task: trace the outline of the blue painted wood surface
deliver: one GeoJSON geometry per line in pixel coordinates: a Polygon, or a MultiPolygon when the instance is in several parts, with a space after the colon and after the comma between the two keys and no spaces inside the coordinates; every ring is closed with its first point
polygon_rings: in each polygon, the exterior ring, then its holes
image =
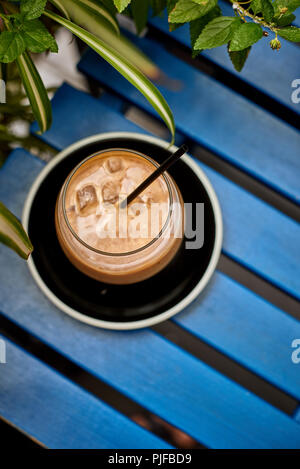
{"type": "Polygon", "coordinates": [[[71,449],[101,449],[166,448],[171,448],[168,444],[159,438],[140,427],[133,422],[64,377],[5,338],[0,335],[0,339],[4,340],[6,345],[6,364],[0,364],[0,415],[12,424],[41,443],[49,448],[60,449],[64,448],[71,449]]]}
{"type": "MultiPolygon", "coordinates": [[[[240,73],[236,72],[229,58],[226,46],[220,47],[214,49],[203,51],[201,55],[227,70],[272,98],[283,104],[300,115],[300,105],[292,102],[291,97],[291,93],[295,89],[291,87],[292,81],[300,77],[300,50],[297,45],[282,39],[282,47],[279,52],[274,51],[270,48],[269,43],[272,38],[270,34],[269,38],[264,38],[253,46],[244,68],[240,73]]],[[[190,47],[190,35],[188,25],[185,25],[170,33],[166,15],[165,13],[164,17],[156,17],[151,19],[150,24],[151,24],[186,46],[190,47]]],[[[225,2],[220,2],[221,7],[224,15],[233,16],[233,11],[230,5],[225,2]]]]}
{"type": "MultiPolygon", "coordinates": [[[[300,335],[300,322],[286,314],[219,272],[215,277],[208,290],[189,307],[186,314],[176,316],[175,321],[228,355],[300,400],[300,376],[298,370],[291,362],[291,342],[295,336],[300,335]]],[[[18,181],[14,182],[13,177],[16,165],[18,167],[23,181],[26,181],[27,168],[22,172],[25,161],[17,152],[16,156],[11,156],[6,165],[4,176],[10,179],[11,191],[18,190],[18,181]]],[[[9,200],[13,210],[20,210],[19,204],[13,206],[13,199],[10,194],[9,200]]],[[[0,189],[0,199],[5,197],[5,184],[0,189]]],[[[34,167],[40,169],[42,164],[36,159],[34,167]]],[[[240,200],[240,196],[233,194],[233,198],[240,200]]],[[[76,127],[72,128],[76,134],[76,127]]]]}
{"type": "Polygon", "coordinates": [[[300,322],[277,308],[218,271],[204,293],[197,298],[183,313],[174,317],[175,322],[195,335],[273,384],[300,400],[300,364],[298,368],[291,360],[292,348],[291,344],[296,337],[300,337],[300,322]]]}
{"type": "Polygon", "coordinates": [[[212,182],[218,196],[222,210],[224,223],[224,240],[223,245],[225,254],[258,274],[277,286],[299,299],[300,295],[299,269],[300,253],[300,224],[241,188],[210,168],[201,165],[212,182]]]}
{"type": "MultiPolygon", "coordinates": [[[[225,159],[294,201],[300,205],[300,188],[298,175],[300,170],[300,132],[215,80],[170,54],[161,46],[153,40],[134,38],[135,42],[165,73],[169,77],[176,81],[179,86],[178,90],[168,89],[158,86],[163,93],[173,111],[178,130],[188,137],[205,146],[225,159]]],[[[81,61],[79,66],[80,70],[89,75],[134,104],[152,113],[155,113],[144,97],[109,65],[102,60],[92,51],[88,51],[81,61]]]]}
{"type": "MultiPolygon", "coordinates": [[[[218,273],[207,290],[182,314],[174,318],[176,322],[215,347],[273,383],[298,399],[300,399],[300,376],[298,370],[291,362],[291,342],[296,336],[300,336],[300,322],[286,314],[243,287],[222,274],[218,273]]],[[[9,179],[10,189],[8,201],[13,211],[20,213],[19,192],[19,180],[14,180],[14,175],[17,166],[19,174],[25,185],[22,201],[29,187],[27,183],[29,168],[32,164],[34,170],[32,176],[33,179],[44,163],[34,158],[34,165],[24,157],[22,153],[18,152],[11,156],[4,168],[3,179],[9,179]],[[14,203],[13,193],[16,193],[16,198],[14,203]]],[[[7,197],[5,180],[0,186],[0,200],[7,197]]],[[[3,181],[0,171],[0,183],[3,181]]]]}
{"type": "MultiPolygon", "coordinates": [[[[28,273],[26,264],[12,252],[3,246],[0,249],[0,263],[8,267],[0,272],[0,303],[3,314],[48,344],[95,375],[100,377],[143,405],[210,447],[227,448],[285,448],[300,447],[300,427],[293,420],[241,387],[150,330],[120,333],[100,330],[84,325],[70,318],[53,307],[42,294],[28,273]],[[14,289],[17,282],[18,290],[14,289]]],[[[41,169],[42,163],[27,154],[22,150],[16,150],[0,172],[0,198],[19,215],[28,189],[37,172],[41,169]]]]}
{"type": "MultiPolygon", "coordinates": [[[[226,254],[251,269],[296,297],[300,299],[300,288],[298,270],[300,255],[300,226],[291,219],[233,183],[205,165],[200,164],[211,180],[218,195],[222,207],[225,229],[223,246],[226,254]]],[[[103,111],[103,105],[100,100],[89,97],[83,93],[64,85],[54,98],[53,103],[54,122],[52,128],[41,137],[48,143],[57,148],[62,149],[81,138],[107,129],[105,122],[109,122],[109,126],[113,126],[115,114],[107,108],[103,111]],[[100,115],[106,115],[103,128],[96,117],[100,115]],[[82,126],[82,110],[87,113],[84,117],[85,126],[82,126]],[[90,113],[92,118],[88,119],[90,113]]],[[[128,130],[128,121],[119,114],[117,122],[118,130],[128,130]]]]}
{"type": "MultiPolygon", "coordinates": [[[[110,94],[106,93],[97,100],[88,94],[77,90],[64,83],[57,91],[52,102],[54,108],[59,107],[59,112],[56,112],[55,119],[50,129],[42,135],[42,138],[49,142],[54,148],[59,149],[64,148],[67,144],[72,143],[86,137],[102,132],[126,131],[147,134],[148,132],[122,116],[121,112],[124,107],[125,110],[124,102],[115,96],[110,94]],[[76,132],[71,131],[75,125],[76,132]]],[[[40,129],[35,121],[31,127],[32,132],[36,132],[40,129]]],[[[176,142],[179,146],[183,140],[182,135],[177,135],[176,142]]]]}
{"type": "MultiPolygon", "coordinates": [[[[95,104],[95,99],[88,94],[74,89],[67,85],[63,85],[56,92],[53,102],[54,107],[58,100],[61,112],[55,114],[55,118],[52,126],[49,131],[43,133],[43,139],[50,141],[55,148],[60,149],[64,147],[66,138],[72,143],[85,137],[101,132],[112,132],[121,130],[142,133],[147,133],[136,125],[128,120],[124,120],[120,113],[116,111],[116,106],[113,108],[109,108],[98,99],[96,107],[95,104]],[[71,132],[74,126],[76,127],[76,132],[71,132]],[[70,114],[70,106],[72,109],[72,114],[70,114]],[[56,129],[60,129],[59,133],[56,129]]],[[[32,125],[32,132],[38,132],[38,126],[36,122],[32,125]]]]}

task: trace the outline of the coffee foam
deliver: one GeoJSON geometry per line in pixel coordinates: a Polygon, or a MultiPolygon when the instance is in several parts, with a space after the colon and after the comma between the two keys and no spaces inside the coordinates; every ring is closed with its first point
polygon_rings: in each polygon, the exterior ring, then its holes
{"type": "Polygon", "coordinates": [[[116,149],[93,157],[82,164],[72,177],[66,190],[65,207],[68,220],[73,230],[80,239],[94,249],[109,253],[127,253],[144,247],[159,235],[167,220],[170,206],[169,191],[165,180],[162,175],[149,186],[125,209],[119,209],[119,203],[155,170],[155,166],[148,160],[134,153],[120,153],[116,149]]]}

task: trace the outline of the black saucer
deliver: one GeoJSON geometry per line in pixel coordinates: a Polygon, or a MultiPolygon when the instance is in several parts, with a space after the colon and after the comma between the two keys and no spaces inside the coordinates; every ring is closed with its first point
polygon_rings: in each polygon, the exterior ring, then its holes
{"type": "MultiPolygon", "coordinates": [[[[57,240],[54,223],[54,212],[57,195],[69,172],[84,158],[100,150],[108,148],[124,148],[136,150],[149,155],[160,163],[171,152],[158,144],[155,140],[147,141],[121,134],[116,138],[100,136],[98,142],[85,140],[84,145],[71,150],[68,155],[51,168],[41,182],[34,195],[27,221],[29,235],[35,247],[31,261],[42,282],[53,295],[58,299],[60,303],[66,306],[66,311],[80,319],[98,325],[111,328],[124,329],[139,326],[136,321],[142,326],[155,323],[164,318],[164,313],[172,311],[179,304],[194,291],[211,264],[213,256],[219,257],[219,252],[216,252],[216,209],[205,186],[188,163],[180,160],[169,171],[179,186],[185,202],[205,202],[205,232],[203,248],[196,250],[187,250],[184,243],[173,261],[161,272],[149,279],[132,285],[111,285],[98,282],[84,275],[71,264],[64,254],[57,240]]],[[[218,259],[213,259],[214,267],[218,259]]]]}

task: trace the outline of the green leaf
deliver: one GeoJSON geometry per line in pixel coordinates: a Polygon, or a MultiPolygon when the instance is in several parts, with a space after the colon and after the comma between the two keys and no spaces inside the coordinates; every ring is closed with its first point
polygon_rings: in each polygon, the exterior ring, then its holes
{"type": "Polygon", "coordinates": [[[271,22],[273,17],[275,13],[274,8],[272,4],[269,0],[261,0],[262,6],[262,14],[264,18],[267,22],[271,22]]]}
{"type": "Polygon", "coordinates": [[[216,6],[218,0],[200,0],[196,3],[190,0],[179,0],[174,7],[170,13],[168,18],[170,23],[183,23],[192,21],[198,18],[203,16],[216,6]]]}
{"type": "Polygon", "coordinates": [[[102,16],[112,27],[119,36],[120,32],[119,27],[117,20],[115,18],[108,9],[93,0],[77,0],[77,3],[83,4],[86,7],[92,12],[97,15],[102,16]]]}
{"type": "Polygon", "coordinates": [[[283,8],[287,8],[287,11],[284,13],[291,13],[297,9],[299,6],[300,8],[300,0],[275,0],[273,3],[274,11],[275,9],[275,14],[277,17],[280,16],[280,10],[283,8]]]}
{"type": "Polygon", "coordinates": [[[103,19],[119,36],[120,32],[119,27],[117,22],[115,18],[108,9],[99,3],[93,0],[49,0],[54,5],[63,13],[66,18],[70,20],[72,16],[72,8],[82,8],[84,9],[96,18],[99,18],[99,21],[103,23],[103,19]]]}
{"type": "Polygon", "coordinates": [[[300,42],[300,28],[298,28],[293,26],[289,26],[289,27],[282,28],[278,30],[278,35],[290,41],[295,42],[300,42]]]}
{"type": "Polygon", "coordinates": [[[240,19],[236,17],[231,17],[221,16],[216,18],[207,24],[200,35],[195,44],[194,49],[199,50],[204,49],[208,49],[220,46],[225,44],[229,42],[235,30],[240,24],[240,19]]]}
{"type": "MultiPolygon", "coordinates": [[[[215,18],[219,17],[221,14],[221,10],[219,6],[218,5],[215,7],[202,17],[190,22],[190,37],[192,49],[194,49],[194,46],[198,38],[206,25],[215,18]]],[[[192,54],[193,58],[201,51],[198,50],[194,50],[192,54]]]]}
{"type": "Polygon", "coordinates": [[[161,72],[157,66],[139,49],[128,39],[120,34],[117,35],[115,30],[111,26],[107,20],[101,15],[97,14],[80,1],[76,0],[64,0],[64,6],[73,22],[81,26],[118,51],[122,55],[135,65],[151,79],[155,79],[159,78],[161,72]]]}
{"type": "MultiPolygon", "coordinates": [[[[167,11],[168,17],[174,8],[178,0],[167,0],[167,11]]],[[[174,31],[183,25],[185,23],[170,23],[169,21],[169,31],[172,32],[174,31]]]]}
{"type": "Polygon", "coordinates": [[[168,16],[174,8],[176,4],[179,1],[177,0],[167,0],[167,10],[168,16]]]}
{"type": "Polygon", "coordinates": [[[250,7],[254,14],[255,15],[256,15],[261,12],[262,8],[262,4],[261,0],[252,0],[250,7]]]}
{"type": "Polygon", "coordinates": [[[278,26],[282,27],[290,25],[296,18],[297,17],[293,14],[287,13],[277,17],[273,18],[273,20],[278,26]]]}
{"type": "Polygon", "coordinates": [[[145,96],[145,97],[162,118],[168,127],[172,135],[172,141],[174,140],[175,128],[173,114],[164,98],[159,91],[137,67],[130,62],[115,49],[104,42],[94,35],[73,23],[49,11],[45,11],[45,15],[63,26],[70,31],[94,50],[109,63],[145,96]]]}
{"type": "Polygon", "coordinates": [[[35,53],[40,53],[46,50],[50,49],[51,52],[58,52],[58,47],[55,39],[50,33],[47,29],[42,22],[37,19],[36,20],[26,21],[23,23],[21,31],[22,31],[22,36],[26,44],[26,48],[35,53]]]}
{"type": "Polygon", "coordinates": [[[43,12],[47,2],[47,0],[21,0],[21,3],[20,8],[21,12],[27,20],[31,20],[40,17],[43,12]]]}
{"type": "Polygon", "coordinates": [[[248,57],[251,49],[251,47],[246,48],[246,49],[238,51],[230,51],[228,47],[228,51],[232,64],[233,64],[236,71],[240,72],[243,68],[248,57]]]}
{"type": "Polygon", "coordinates": [[[39,125],[41,132],[44,132],[50,128],[52,120],[52,115],[51,106],[47,92],[40,76],[32,60],[27,52],[25,52],[16,59],[22,82],[32,107],[33,113],[39,125]]]}
{"type": "Polygon", "coordinates": [[[131,9],[133,18],[136,26],[137,32],[139,34],[145,29],[147,22],[148,18],[149,2],[148,0],[143,0],[142,2],[139,0],[132,0],[131,5],[131,9]]]}
{"type": "MultiPolygon", "coordinates": [[[[128,6],[131,1],[132,0],[114,0],[114,3],[116,7],[120,14],[127,6],[128,6]]],[[[141,0],[143,1],[145,0],[141,0]]]]}
{"type": "Polygon", "coordinates": [[[110,13],[114,16],[116,15],[117,11],[117,9],[115,5],[113,0],[101,0],[101,2],[110,13]]]}
{"type": "Polygon", "coordinates": [[[48,0],[68,19],[70,19],[69,14],[68,16],[68,11],[66,9],[64,5],[63,0],[48,0]]]}
{"type": "Polygon", "coordinates": [[[32,251],[33,247],[27,235],[18,219],[6,208],[2,202],[0,202],[0,241],[14,250],[19,254],[22,258],[27,259],[32,251]]]}
{"type": "Polygon", "coordinates": [[[274,8],[270,0],[253,0],[251,3],[251,9],[256,16],[259,13],[261,13],[267,22],[271,22],[272,19],[275,13],[275,12],[274,8]]]}
{"type": "Polygon", "coordinates": [[[22,36],[19,32],[13,31],[5,31],[0,34],[0,61],[6,63],[14,61],[17,57],[23,53],[26,47],[25,42],[22,36]]]}
{"type": "Polygon", "coordinates": [[[236,29],[234,33],[230,42],[229,51],[239,51],[244,49],[252,45],[262,38],[263,32],[261,26],[255,23],[243,23],[236,29]]]}

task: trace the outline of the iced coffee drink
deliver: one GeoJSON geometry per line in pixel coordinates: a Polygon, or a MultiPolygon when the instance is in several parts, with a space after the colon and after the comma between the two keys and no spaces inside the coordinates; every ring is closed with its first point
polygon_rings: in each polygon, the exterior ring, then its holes
{"type": "Polygon", "coordinates": [[[177,186],[168,173],[162,174],[126,207],[122,208],[120,203],[143,181],[157,168],[158,164],[149,157],[130,150],[114,149],[100,152],[87,158],[74,169],[65,182],[57,200],[55,220],[58,239],[62,248],[72,264],[85,274],[102,282],[116,284],[127,284],[142,281],[158,273],[173,259],[182,242],[184,217],[183,201],[177,186]]]}

